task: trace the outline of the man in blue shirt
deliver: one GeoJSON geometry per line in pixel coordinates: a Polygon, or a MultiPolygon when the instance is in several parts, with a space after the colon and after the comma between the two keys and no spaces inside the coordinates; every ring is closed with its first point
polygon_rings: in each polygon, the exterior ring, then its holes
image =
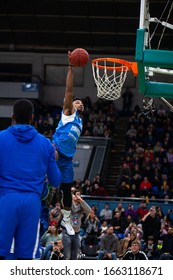
{"type": "MultiPolygon", "coordinates": [[[[62,112],[60,121],[57,127],[52,141],[54,144],[59,156],[57,163],[60,170],[62,174],[62,183],[60,187],[62,191],[63,195],[63,208],[64,222],[69,221],[69,218],[72,201],[71,190],[73,183],[74,172],[73,167],[73,157],[76,151],[76,147],[81,134],[83,125],[81,116],[84,109],[83,102],[79,99],[74,99],[73,92],[73,71],[72,66],[69,65],[66,79],[66,88],[63,106],[63,110],[62,112]]],[[[69,234],[74,234],[73,228],[69,229],[69,234]]],[[[69,59],[69,63],[70,65],[70,57],[71,53],[69,51],[68,55],[69,59]]],[[[62,222],[60,226],[63,226],[62,222]]]]}
{"type": "Polygon", "coordinates": [[[5,259],[10,252],[12,242],[14,239],[14,254],[17,259],[34,259],[38,250],[39,238],[40,217],[41,213],[41,199],[46,175],[49,181],[54,187],[58,187],[61,182],[61,173],[57,165],[55,157],[55,151],[53,146],[49,139],[38,133],[36,129],[31,125],[33,117],[33,104],[28,100],[22,99],[15,102],[13,109],[12,124],[9,128],[0,132],[0,217],[0,259],[5,259]]]}

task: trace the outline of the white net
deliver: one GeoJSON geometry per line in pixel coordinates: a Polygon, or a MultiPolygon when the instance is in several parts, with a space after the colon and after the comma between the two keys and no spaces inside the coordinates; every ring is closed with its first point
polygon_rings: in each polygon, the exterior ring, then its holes
{"type": "Polygon", "coordinates": [[[99,61],[96,61],[96,62],[92,64],[93,75],[97,89],[97,97],[109,100],[115,100],[121,97],[121,93],[123,85],[127,76],[128,67],[119,64],[119,67],[113,62],[110,68],[110,63],[108,66],[106,60],[103,60],[104,64],[100,67],[99,66],[99,61]]]}

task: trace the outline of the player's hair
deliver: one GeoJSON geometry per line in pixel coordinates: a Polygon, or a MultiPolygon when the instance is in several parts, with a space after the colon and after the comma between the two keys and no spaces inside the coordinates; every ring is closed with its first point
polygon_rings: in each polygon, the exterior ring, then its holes
{"type": "Polygon", "coordinates": [[[80,101],[83,103],[83,101],[79,98],[74,98],[73,101],[79,100],[80,101]]]}
{"type": "Polygon", "coordinates": [[[21,124],[28,124],[30,122],[32,115],[34,112],[34,107],[31,101],[30,101],[26,99],[20,99],[15,102],[13,108],[13,116],[16,122],[16,123],[21,124]]]}

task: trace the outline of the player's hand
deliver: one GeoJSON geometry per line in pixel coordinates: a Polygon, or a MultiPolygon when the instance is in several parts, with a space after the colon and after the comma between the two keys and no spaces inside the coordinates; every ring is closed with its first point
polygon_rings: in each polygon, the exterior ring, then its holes
{"type": "Polygon", "coordinates": [[[71,51],[68,51],[68,60],[69,66],[72,66],[71,61],[71,51]]]}

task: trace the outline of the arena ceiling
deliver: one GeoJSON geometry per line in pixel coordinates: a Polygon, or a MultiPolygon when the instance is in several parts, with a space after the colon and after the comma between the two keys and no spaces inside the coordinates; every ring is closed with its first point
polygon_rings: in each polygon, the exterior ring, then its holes
{"type": "MultiPolygon", "coordinates": [[[[77,47],[82,47],[88,50],[89,53],[102,53],[126,55],[135,55],[136,31],[139,26],[140,4],[140,0],[78,0],[74,1],[62,0],[0,0],[0,51],[38,52],[59,53],[64,53],[77,47]]],[[[151,17],[160,17],[164,10],[167,0],[150,0],[150,13],[151,17]]],[[[166,28],[161,44],[161,48],[173,50],[173,30],[166,28]]],[[[153,48],[156,48],[163,29],[163,27],[158,27],[155,38],[153,42],[153,48]]],[[[168,13],[166,10],[163,21],[165,20],[168,13]]],[[[173,24],[172,16],[170,18],[173,24]]]]}

